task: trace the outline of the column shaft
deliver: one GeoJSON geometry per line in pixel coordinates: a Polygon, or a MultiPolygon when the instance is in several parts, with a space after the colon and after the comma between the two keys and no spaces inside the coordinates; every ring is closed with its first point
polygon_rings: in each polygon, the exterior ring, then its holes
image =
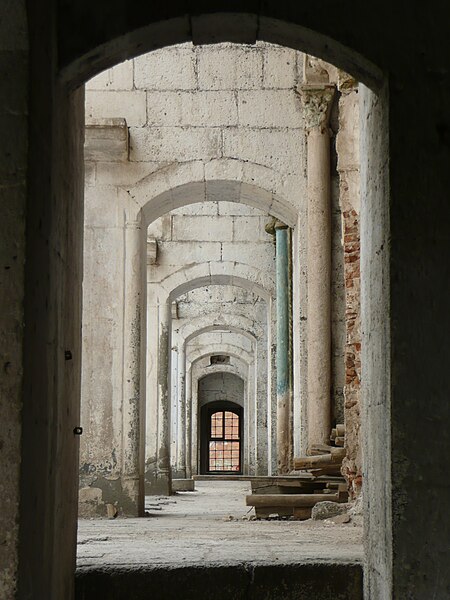
{"type": "Polygon", "coordinates": [[[186,477],[188,478],[192,477],[192,395],[191,391],[192,379],[192,370],[188,369],[185,373],[185,395],[186,417],[186,432],[185,441],[186,445],[185,449],[186,471],[186,477]]]}
{"type": "Polygon", "coordinates": [[[177,435],[178,439],[177,448],[177,477],[186,478],[186,405],[185,382],[186,369],[185,352],[185,345],[183,340],[180,340],[178,348],[178,384],[177,388],[178,414],[178,428],[177,435]]]}
{"type": "Polygon", "coordinates": [[[328,116],[335,88],[326,85],[321,87],[313,86],[303,91],[308,130],[307,147],[308,209],[308,255],[307,354],[308,404],[307,408],[308,426],[308,449],[312,444],[328,443],[331,424],[330,390],[331,386],[331,217],[330,194],[330,143],[328,127],[328,116]]]}
{"type": "Polygon", "coordinates": [[[169,383],[170,355],[170,305],[166,302],[159,302],[154,305],[147,321],[147,333],[150,343],[147,349],[148,354],[153,349],[153,354],[156,367],[152,364],[152,359],[149,360],[150,366],[147,370],[148,385],[147,390],[147,433],[146,482],[146,493],[170,495],[171,488],[170,448],[171,444],[170,425],[170,404],[169,383]]]}
{"type": "Polygon", "coordinates": [[[170,494],[171,490],[170,446],[170,409],[169,386],[170,358],[170,304],[167,303],[161,307],[160,314],[160,328],[159,351],[160,357],[158,367],[158,393],[159,403],[158,426],[158,451],[157,478],[163,493],[170,494]]]}
{"type": "Polygon", "coordinates": [[[278,473],[286,473],[290,470],[291,447],[291,425],[290,354],[290,338],[289,327],[290,323],[289,310],[290,303],[289,298],[289,231],[286,225],[278,223],[275,227],[276,245],[276,292],[277,314],[277,352],[276,357],[277,387],[277,451],[278,473]]]}
{"type": "Polygon", "coordinates": [[[141,435],[140,364],[140,287],[139,270],[140,236],[141,232],[139,223],[132,221],[125,223],[124,234],[124,275],[125,279],[124,292],[123,351],[122,402],[122,462],[121,483],[123,496],[120,500],[123,505],[124,514],[132,515],[142,515],[144,511],[144,490],[142,457],[141,446],[143,442],[141,435]]]}

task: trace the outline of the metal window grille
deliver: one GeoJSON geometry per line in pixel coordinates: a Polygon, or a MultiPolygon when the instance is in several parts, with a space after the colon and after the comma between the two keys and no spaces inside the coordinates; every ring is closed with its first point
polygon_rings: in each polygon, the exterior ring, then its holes
{"type": "Polygon", "coordinates": [[[211,415],[210,426],[209,455],[208,463],[210,472],[236,472],[240,471],[240,422],[239,415],[230,411],[217,411],[211,415]]]}

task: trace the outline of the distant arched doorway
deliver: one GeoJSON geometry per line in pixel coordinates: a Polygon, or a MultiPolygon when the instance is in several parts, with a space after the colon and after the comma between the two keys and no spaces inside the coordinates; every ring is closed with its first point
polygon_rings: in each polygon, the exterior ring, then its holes
{"type": "Polygon", "coordinates": [[[234,402],[225,401],[209,402],[201,408],[200,457],[201,474],[230,474],[237,475],[242,474],[243,456],[243,408],[234,402]]]}

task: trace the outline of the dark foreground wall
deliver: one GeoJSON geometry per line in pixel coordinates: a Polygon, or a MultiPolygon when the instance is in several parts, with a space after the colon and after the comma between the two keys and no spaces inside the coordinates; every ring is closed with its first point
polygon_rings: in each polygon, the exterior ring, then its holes
{"type": "Polygon", "coordinates": [[[130,600],[130,589],[134,600],[200,600],[204,599],[225,600],[361,600],[363,596],[362,583],[362,565],[301,564],[285,566],[242,566],[166,568],[144,568],[125,570],[107,570],[101,571],[81,570],[76,573],[76,600],[130,600]]]}

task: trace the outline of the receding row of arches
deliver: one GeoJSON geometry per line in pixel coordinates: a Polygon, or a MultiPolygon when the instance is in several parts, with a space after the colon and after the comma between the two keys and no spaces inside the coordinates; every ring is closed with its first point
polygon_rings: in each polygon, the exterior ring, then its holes
{"type": "MultiPolygon", "coordinates": [[[[154,136],[164,140],[171,123],[155,131],[153,109],[162,100],[151,86],[145,87],[147,123],[129,113],[130,126],[123,119],[87,122],[86,166],[92,175],[87,182],[85,232],[88,263],[85,268],[82,399],[82,418],[90,427],[81,444],[81,505],[99,515],[113,500],[122,514],[143,514],[145,494],[171,494],[173,481],[201,474],[263,476],[292,471],[294,454],[308,453],[313,443],[328,443],[332,422],[343,415],[345,307],[344,288],[344,214],[339,191],[345,187],[330,167],[330,158],[338,155],[330,143],[332,110],[337,123],[338,104],[333,101],[337,82],[330,83],[327,69],[320,69],[312,87],[297,70],[288,69],[298,94],[285,84],[270,90],[256,88],[272,109],[264,114],[269,121],[277,108],[292,111],[286,118],[258,129],[239,122],[231,133],[214,114],[214,129],[207,130],[205,157],[189,161],[189,154],[173,150],[181,158],[171,162],[167,149],[158,154],[154,136]],[[109,364],[98,364],[98,348],[108,348],[109,364]],[[122,153],[102,141],[118,137],[123,145],[122,153]],[[219,143],[222,157],[211,158],[211,141],[219,143]],[[102,492],[112,479],[115,483],[115,496],[102,492]],[[221,381],[220,390],[207,390],[208,383],[221,381]],[[239,148],[254,134],[249,150],[239,148]],[[263,143],[274,144],[275,158],[263,143]],[[95,489],[99,502],[90,502],[95,489]],[[110,319],[101,321],[106,307],[110,319]]],[[[213,80],[214,91],[161,91],[166,122],[173,103],[181,103],[181,124],[174,128],[181,141],[187,130],[196,138],[208,122],[190,128],[182,121],[197,95],[214,103],[220,93],[230,102],[230,93],[213,80]]],[[[116,103],[143,98],[143,90],[113,91],[98,88],[115,84],[113,76],[89,88],[89,111],[98,115],[108,97],[116,103]]],[[[227,47],[223,51],[267,59],[268,55],[289,65],[277,47],[263,46],[255,50],[227,47]]],[[[146,59],[131,69],[135,88],[150,77],[139,72],[146,59]]],[[[176,47],[170,60],[185,60],[193,50],[189,47],[176,47]]],[[[234,91],[242,114],[249,90],[234,91]]],[[[356,206],[360,188],[356,186],[349,201],[356,206]]],[[[310,60],[294,55],[296,68],[310,60]]],[[[345,161],[343,152],[339,163],[343,174],[345,161]]],[[[353,150],[358,136],[352,135],[350,146],[353,150]]]]}

